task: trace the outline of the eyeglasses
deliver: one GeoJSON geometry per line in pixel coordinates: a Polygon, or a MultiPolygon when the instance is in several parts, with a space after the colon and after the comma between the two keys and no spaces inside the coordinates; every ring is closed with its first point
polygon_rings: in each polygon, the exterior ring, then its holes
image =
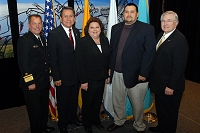
{"type": "Polygon", "coordinates": [[[174,20],[161,20],[162,23],[170,23],[174,22],[174,20]]]}

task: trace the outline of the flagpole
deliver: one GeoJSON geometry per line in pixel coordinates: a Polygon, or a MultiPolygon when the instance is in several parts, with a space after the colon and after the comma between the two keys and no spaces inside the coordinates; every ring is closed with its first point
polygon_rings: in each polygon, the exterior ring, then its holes
{"type": "MultiPolygon", "coordinates": [[[[110,7],[108,19],[107,33],[107,37],[110,42],[111,34],[111,30],[112,26],[118,23],[118,18],[117,11],[116,0],[110,0],[110,7]]],[[[112,100],[112,84],[107,84],[105,85],[104,96],[104,105],[105,111],[109,113],[108,115],[112,118],[114,117],[114,112],[112,100]]]]}
{"type": "Polygon", "coordinates": [[[54,0],[52,0],[52,7],[54,19],[54,29],[56,26],[56,17],[54,7],[54,0]]]}
{"type": "Polygon", "coordinates": [[[162,0],[162,12],[164,12],[164,6],[165,0],[162,0]]]}
{"type": "MultiPolygon", "coordinates": [[[[48,34],[50,31],[56,27],[55,18],[56,18],[55,14],[54,5],[54,0],[45,0],[45,5],[44,22],[44,35],[46,40],[47,40],[48,34]]],[[[52,120],[54,121],[58,121],[57,103],[56,98],[56,87],[54,86],[53,79],[52,80],[50,83],[49,96],[49,109],[51,117],[52,120]]]]}

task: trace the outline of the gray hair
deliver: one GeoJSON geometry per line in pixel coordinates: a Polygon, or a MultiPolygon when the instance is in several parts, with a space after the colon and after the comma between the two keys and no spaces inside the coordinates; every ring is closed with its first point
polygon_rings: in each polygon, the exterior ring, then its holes
{"type": "Polygon", "coordinates": [[[162,21],[163,17],[168,14],[172,14],[174,16],[174,20],[175,22],[179,22],[177,13],[173,11],[167,11],[163,13],[160,18],[160,21],[162,21]]]}

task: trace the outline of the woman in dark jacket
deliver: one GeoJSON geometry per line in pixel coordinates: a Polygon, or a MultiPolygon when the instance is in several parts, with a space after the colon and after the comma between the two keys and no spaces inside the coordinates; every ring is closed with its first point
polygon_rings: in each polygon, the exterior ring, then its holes
{"type": "Polygon", "coordinates": [[[102,130],[103,128],[99,117],[100,107],[101,106],[104,89],[105,82],[109,83],[108,65],[109,61],[110,49],[109,43],[107,37],[104,36],[104,26],[101,21],[100,19],[93,17],[88,20],[88,21],[84,29],[85,36],[80,39],[77,44],[76,49],[77,66],[79,79],[81,84],[82,94],[82,116],[83,124],[85,128],[86,132],[90,133],[94,132],[92,130],[92,125],[94,125],[98,128],[102,130]]]}

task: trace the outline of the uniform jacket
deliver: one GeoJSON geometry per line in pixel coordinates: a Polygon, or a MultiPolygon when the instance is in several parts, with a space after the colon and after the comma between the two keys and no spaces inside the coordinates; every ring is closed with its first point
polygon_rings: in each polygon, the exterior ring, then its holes
{"type": "MultiPolygon", "coordinates": [[[[155,54],[155,50],[156,42],[154,32],[154,27],[148,24],[138,21],[136,21],[133,26],[128,37],[123,50],[121,60],[122,58],[122,70],[125,86],[128,88],[134,87],[135,85],[139,83],[138,78],[139,75],[146,77],[147,81],[148,81],[149,76],[155,54]]],[[[115,66],[117,52],[120,38],[123,28],[125,24],[126,23],[122,22],[118,24],[113,26],[111,32],[111,39],[110,43],[111,47],[111,57],[109,66],[111,69],[111,77],[112,77],[115,66]]]]}
{"type": "MultiPolygon", "coordinates": [[[[78,78],[76,66],[76,56],[75,51],[69,39],[67,34],[61,25],[51,31],[48,35],[48,43],[50,55],[50,65],[53,78],[54,81],[61,80],[62,80],[62,85],[68,86],[72,86],[76,84],[78,82],[78,78]]],[[[73,27],[72,27],[76,42],[80,37],[80,33],[77,28],[73,27]]]]}
{"type": "MultiPolygon", "coordinates": [[[[185,81],[184,72],[186,67],[188,54],[188,46],[187,41],[183,34],[177,29],[162,43],[162,44],[158,49],[156,53],[155,61],[154,63],[150,77],[150,88],[152,92],[156,94],[165,95],[165,88],[168,87],[174,90],[174,95],[178,92],[183,92],[185,88],[185,81]]],[[[159,40],[163,34],[164,33],[160,33],[158,36],[158,42],[159,40]]]]}
{"type": "Polygon", "coordinates": [[[45,39],[41,36],[40,35],[44,47],[42,47],[39,41],[34,34],[30,31],[29,32],[25,34],[21,37],[19,38],[17,46],[18,64],[22,75],[20,81],[20,87],[27,87],[32,84],[36,84],[36,90],[38,85],[41,88],[48,88],[50,84],[49,83],[49,68],[48,53],[45,39]]]}

